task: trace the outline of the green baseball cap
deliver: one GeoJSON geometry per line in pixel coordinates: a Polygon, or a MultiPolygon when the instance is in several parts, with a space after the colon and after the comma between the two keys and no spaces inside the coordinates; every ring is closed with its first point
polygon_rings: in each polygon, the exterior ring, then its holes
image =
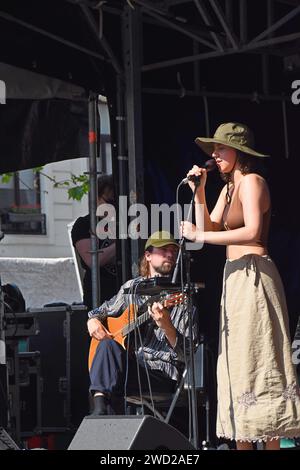
{"type": "Polygon", "coordinates": [[[263,154],[258,152],[254,150],[254,137],[252,132],[249,127],[243,124],[239,123],[230,122],[228,123],[224,123],[219,126],[215,132],[214,136],[211,138],[202,137],[198,137],[194,140],[201,148],[204,152],[211,156],[214,150],[214,143],[224,144],[225,145],[236,149],[251,155],[258,157],[269,157],[269,155],[263,154]]]}
{"type": "Polygon", "coordinates": [[[175,240],[171,233],[163,230],[164,231],[158,231],[153,233],[148,239],[145,245],[145,252],[150,246],[159,248],[167,245],[171,245],[171,244],[176,246],[179,247],[179,245],[175,240]]]}

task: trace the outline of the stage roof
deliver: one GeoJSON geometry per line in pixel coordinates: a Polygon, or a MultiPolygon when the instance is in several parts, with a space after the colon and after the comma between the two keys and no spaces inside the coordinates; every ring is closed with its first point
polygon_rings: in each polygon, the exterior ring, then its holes
{"type": "MultiPolygon", "coordinates": [[[[86,89],[86,96],[90,90],[107,96],[113,101],[116,93],[116,76],[125,81],[124,46],[122,28],[130,26],[130,21],[126,22],[130,10],[139,15],[139,34],[135,37],[142,45],[142,57],[141,76],[143,97],[150,94],[175,96],[175,100],[187,96],[253,96],[253,100],[279,98],[284,95],[289,99],[292,79],[298,75],[300,61],[299,55],[300,33],[298,28],[300,8],[298,0],[241,0],[237,2],[230,0],[119,0],[100,1],[96,0],[29,0],[22,2],[15,0],[2,0],[0,7],[0,38],[2,46],[1,62],[61,80],[86,89]]],[[[17,158],[12,165],[17,169],[24,167],[17,158]]],[[[5,164],[0,171],[5,171],[5,164]]]]}

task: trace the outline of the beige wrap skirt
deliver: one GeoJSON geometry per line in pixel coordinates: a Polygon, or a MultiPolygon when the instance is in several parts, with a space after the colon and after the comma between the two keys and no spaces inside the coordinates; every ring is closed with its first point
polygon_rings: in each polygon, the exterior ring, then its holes
{"type": "Polygon", "coordinates": [[[227,260],[225,264],[221,304],[219,350],[217,370],[218,394],[217,436],[225,438],[244,441],[265,441],[270,438],[291,437],[300,436],[300,402],[299,389],[294,365],[292,359],[292,353],[289,335],[289,324],[285,296],[281,280],[276,267],[270,257],[249,254],[235,260],[227,260]]]}

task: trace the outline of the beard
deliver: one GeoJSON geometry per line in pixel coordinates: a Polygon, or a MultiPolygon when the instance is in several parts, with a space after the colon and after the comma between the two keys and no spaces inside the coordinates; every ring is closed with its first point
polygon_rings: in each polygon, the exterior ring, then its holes
{"type": "Polygon", "coordinates": [[[157,273],[163,276],[165,276],[171,273],[172,272],[174,267],[173,264],[172,264],[168,262],[164,262],[159,266],[157,266],[154,268],[157,273]]]}

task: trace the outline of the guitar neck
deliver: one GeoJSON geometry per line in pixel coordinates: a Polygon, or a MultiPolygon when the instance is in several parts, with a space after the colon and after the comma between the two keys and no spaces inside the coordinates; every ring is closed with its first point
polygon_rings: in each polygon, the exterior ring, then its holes
{"type": "Polygon", "coordinates": [[[150,315],[148,311],[148,306],[149,306],[154,302],[153,298],[150,300],[145,302],[139,309],[140,313],[142,311],[143,313],[138,316],[134,321],[127,324],[122,330],[122,335],[125,336],[127,335],[137,327],[141,326],[142,324],[150,318],[150,315]]]}
{"type": "Polygon", "coordinates": [[[162,296],[160,295],[156,295],[158,296],[153,296],[142,305],[138,308],[139,307],[136,307],[140,313],[138,317],[133,321],[129,322],[122,330],[122,335],[125,336],[127,335],[137,327],[141,326],[142,324],[150,318],[150,314],[148,310],[148,307],[152,305],[153,303],[160,300],[164,307],[168,306],[174,306],[174,301],[170,303],[170,301],[165,300],[164,301],[162,296]]]}
{"type": "Polygon", "coordinates": [[[172,306],[172,308],[175,304],[182,303],[182,293],[177,293],[170,295],[168,294],[152,296],[139,307],[137,305],[131,304],[122,315],[124,318],[125,325],[119,330],[114,335],[125,337],[137,327],[141,326],[145,322],[150,318],[150,314],[147,308],[152,305],[154,302],[159,301],[163,304],[164,307],[172,306]],[[132,315],[132,309],[136,309],[133,311],[134,315],[132,315]],[[138,317],[135,313],[139,313],[138,317]]]}

